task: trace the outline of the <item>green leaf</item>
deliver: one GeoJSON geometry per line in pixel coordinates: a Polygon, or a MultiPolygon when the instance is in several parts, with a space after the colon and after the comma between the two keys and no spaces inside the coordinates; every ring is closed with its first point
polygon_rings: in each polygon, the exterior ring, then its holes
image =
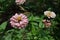
{"type": "Polygon", "coordinates": [[[44,23],[43,25],[42,21],[39,22],[39,27],[42,28],[44,28],[44,23]]]}
{"type": "Polygon", "coordinates": [[[39,22],[40,20],[41,19],[37,16],[30,15],[32,16],[29,17],[29,21],[34,21],[39,22]]]}
{"type": "Polygon", "coordinates": [[[35,22],[31,22],[32,25],[37,26],[39,25],[35,22]]]}
{"type": "Polygon", "coordinates": [[[40,20],[40,18],[36,16],[36,17],[33,18],[33,21],[39,22],[40,20]]]}
{"type": "Polygon", "coordinates": [[[8,34],[10,35],[6,36],[4,40],[11,40],[11,38],[12,34],[8,34]]]}
{"type": "Polygon", "coordinates": [[[0,11],[0,13],[4,13],[4,11],[0,11]]]}
{"type": "Polygon", "coordinates": [[[37,31],[35,26],[32,24],[32,30],[31,31],[33,35],[36,35],[37,31]]]}
{"type": "Polygon", "coordinates": [[[4,30],[6,28],[7,22],[6,20],[5,22],[3,22],[0,26],[0,30],[4,30]]]}
{"type": "Polygon", "coordinates": [[[0,0],[0,2],[4,2],[6,0],[0,0]]]}

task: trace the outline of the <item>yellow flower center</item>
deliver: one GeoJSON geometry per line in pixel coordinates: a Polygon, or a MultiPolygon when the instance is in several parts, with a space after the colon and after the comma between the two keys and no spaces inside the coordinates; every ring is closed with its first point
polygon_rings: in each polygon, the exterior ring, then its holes
{"type": "Polygon", "coordinates": [[[17,19],[19,21],[21,21],[21,16],[18,16],[17,19]]]}
{"type": "Polygon", "coordinates": [[[47,15],[49,18],[51,16],[51,12],[50,11],[47,15]]]}

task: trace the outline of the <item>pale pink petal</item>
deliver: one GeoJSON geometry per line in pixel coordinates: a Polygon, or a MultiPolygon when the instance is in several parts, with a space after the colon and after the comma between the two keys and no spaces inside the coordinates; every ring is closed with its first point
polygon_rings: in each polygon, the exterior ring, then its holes
{"type": "Polygon", "coordinates": [[[12,21],[10,22],[12,27],[14,27],[15,23],[12,21]]]}
{"type": "Polygon", "coordinates": [[[21,13],[21,14],[18,15],[21,16],[21,17],[25,15],[21,13]]]}
{"type": "Polygon", "coordinates": [[[18,20],[13,19],[15,18],[10,18],[10,21],[18,22],[18,20]]]}
{"type": "Polygon", "coordinates": [[[20,0],[16,0],[16,2],[20,2],[20,0]]]}
{"type": "Polygon", "coordinates": [[[14,16],[12,18],[16,19],[18,17],[14,16]]]}
{"type": "Polygon", "coordinates": [[[27,16],[21,13],[22,14],[18,15],[22,17],[22,19],[27,19],[27,16]]]}
{"type": "Polygon", "coordinates": [[[28,23],[28,20],[25,20],[22,22],[27,23],[28,23]]]}
{"type": "Polygon", "coordinates": [[[18,16],[17,12],[14,16],[17,17],[18,17],[18,16]]]}
{"type": "Polygon", "coordinates": [[[26,16],[22,16],[22,20],[27,19],[27,17],[26,16]]]}
{"type": "Polygon", "coordinates": [[[20,26],[23,28],[26,26],[22,25],[20,26]]]}
{"type": "Polygon", "coordinates": [[[20,0],[20,3],[22,4],[27,0],[20,0]]]}
{"type": "Polygon", "coordinates": [[[24,23],[22,22],[21,20],[20,25],[24,23]]]}
{"type": "Polygon", "coordinates": [[[17,27],[20,27],[20,24],[19,23],[15,23],[16,28],[17,27]]]}
{"type": "Polygon", "coordinates": [[[15,19],[19,16],[18,15],[17,12],[14,16],[11,17],[15,19]]]}
{"type": "Polygon", "coordinates": [[[21,25],[22,29],[24,26],[25,25],[21,25]]]}
{"type": "Polygon", "coordinates": [[[23,4],[26,0],[17,0],[15,1],[17,5],[23,4]]]}
{"type": "Polygon", "coordinates": [[[46,27],[50,27],[51,25],[51,23],[44,22],[44,24],[46,27]]]}

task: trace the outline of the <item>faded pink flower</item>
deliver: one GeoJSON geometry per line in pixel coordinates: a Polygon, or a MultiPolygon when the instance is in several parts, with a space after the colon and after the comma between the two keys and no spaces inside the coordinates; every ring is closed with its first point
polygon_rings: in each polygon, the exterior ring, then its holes
{"type": "Polygon", "coordinates": [[[27,26],[28,22],[27,16],[23,14],[18,14],[16,13],[15,15],[10,18],[10,23],[12,27],[19,28],[17,29],[23,28],[27,26]]]}
{"type": "Polygon", "coordinates": [[[25,0],[15,0],[16,4],[19,5],[23,4],[23,3],[27,1],[25,0]]]}
{"type": "Polygon", "coordinates": [[[51,26],[51,22],[48,20],[44,19],[43,22],[46,27],[47,28],[51,26]]]}

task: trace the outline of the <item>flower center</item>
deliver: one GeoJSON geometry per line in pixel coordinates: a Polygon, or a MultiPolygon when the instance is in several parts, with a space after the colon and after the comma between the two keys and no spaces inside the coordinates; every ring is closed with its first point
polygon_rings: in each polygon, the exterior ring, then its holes
{"type": "Polygon", "coordinates": [[[21,16],[18,16],[17,19],[19,21],[21,21],[21,16]]]}
{"type": "Polygon", "coordinates": [[[47,15],[49,18],[51,16],[51,12],[50,11],[47,15]]]}

